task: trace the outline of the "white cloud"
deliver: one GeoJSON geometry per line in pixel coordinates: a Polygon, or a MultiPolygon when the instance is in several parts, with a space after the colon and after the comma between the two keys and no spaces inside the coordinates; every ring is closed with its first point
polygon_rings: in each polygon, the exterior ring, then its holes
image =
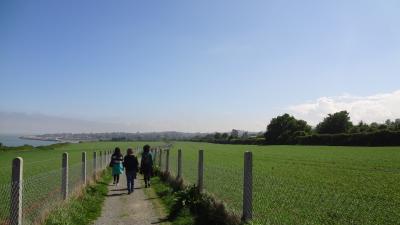
{"type": "Polygon", "coordinates": [[[303,119],[314,125],[321,121],[328,114],[337,112],[342,110],[346,110],[350,113],[351,121],[356,122],[363,121],[368,123],[373,122],[382,122],[388,119],[393,119],[400,118],[400,89],[391,93],[379,94],[361,97],[359,96],[345,95],[334,97],[322,97],[313,102],[296,105],[288,107],[289,111],[296,117],[303,119]]]}

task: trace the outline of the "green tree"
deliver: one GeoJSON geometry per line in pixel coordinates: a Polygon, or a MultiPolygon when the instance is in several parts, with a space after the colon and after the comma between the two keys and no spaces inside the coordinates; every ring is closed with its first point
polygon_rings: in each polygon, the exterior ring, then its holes
{"type": "Polygon", "coordinates": [[[221,133],[217,132],[214,134],[214,139],[216,140],[220,140],[221,138],[221,133]]]}
{"type": "Polygon", "coordinates": [[[235,129],[232,129],[230,136],[230,139],[237,139],[239,136],[239,131],[235,129]]]}
{"type": "Polygon", "coordinates": [[[225,140],[228,139],[229,136],[228,133],[223,133],[221,136],[221,138],[225,140]]]}
{"type": "Polygon", "coordinates": [[[290,144],[295,143],[295,138],[300,135],[310,134],[311,128],[306,121],[302,120],[298,120],[292,116],[288,114],[284,114],[284,115],[273,118],[270,123],[267,127],[267,132],[266,130],[265,136],[267,143],[272,144],[290,144]]]}
{"type": "Polygon", "coordinates": [[[352,126],[353,126],[350,120],[349,113],[346,111],[342,111],[332,114],[328,114],[328,116],[321,122],[317,125],[316,129],[317,133],[324,134],[330,134],[347,133],[352,126]]]}

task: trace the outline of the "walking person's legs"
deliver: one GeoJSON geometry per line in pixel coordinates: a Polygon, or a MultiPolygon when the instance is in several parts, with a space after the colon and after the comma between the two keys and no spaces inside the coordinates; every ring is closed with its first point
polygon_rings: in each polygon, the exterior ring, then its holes
{"type": "Polygon", "coordinates": [[[117,182],[117,175],[114,174],[113,177],[113,184],[116,184],[117,182]]]}
{"type": "Polygon", "coordinates": [[[130,192],[130,181],[129,174],[130,173],[126,172],[127,187],[128,195],[130,192]]]}
{"type": "Polygon", "coordinates": [[[145,185],[146,189],[148,187],[150,187],[150,174],[146,172],[145,174],[144,172],[144,177],[145,185]]]}
{"type": "Polygon", "coordinates": [[[132,180],[132,176],[130,172],[126,171],[127,186],[128,193],[129,195],[132,191],[131,186],[132,180]]]}

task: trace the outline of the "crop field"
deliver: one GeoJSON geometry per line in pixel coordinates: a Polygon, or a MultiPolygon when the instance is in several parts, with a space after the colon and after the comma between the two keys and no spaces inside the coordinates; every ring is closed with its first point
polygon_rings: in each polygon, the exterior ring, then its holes
{"type": "Polygon", "coordinates": [[[171,151],[171,169],[174,174],[177,170],[177,150],[182,148],[183,160],[183,175],[185,180],[190,183],[195,183],[197,178],[197,157],[199,148],[204,150],[204,182],[206,191],[227,202],[227,207],[240,215],[242,205],[243,153],[247,151],[253,151],[253,190],[254,224],[358,224],[362,225],[371,224],[400,224],[400,147],[350,147],[306,146],[263,146],[241,145],[225,145],[204,143],[182,142],[175,142],[171,151]]]}
{"type": "MultiPolygon", "coordinates": [[[[186,182],[196,184],[198,150],[203,148],[205,157],[204,172],[205,191],[224,201],[229,209],[240,215],[242,206],[243,172],[243,152],[253,151],[253,190],[254,224],[400,224],[400,147],[344,147],[310,146],[266,146],[244,145],[225,145],[189,142],[174,142],[170,155],[170,167],[173,174],[177,172],[177,149],[183,149],[183,175],[186,182]]],[[[8,216],[7,197],[10,189],[11,161],[16,155],[24,158],[24,188],[26,192],[24,210],[29,211],[29,204],[34,205],[39,197],[42,204],[56,200],[49,193],[59,196],[61,156],[63,152],[69,152],[70,177],[79,177],[80,169],[81,152],[86,150],[88,159],[88,174],[91,166],[92,152],[110,150],[118,146],[124,151],[129,147],[143,146],[146,142],[95,142],[68,145],[52,150],[16,151],[0,152],[0,221],[8,216]],[[52,193],[52,189],[58,190],[52,193]]],[[[151,146],[161,146],[161,142],[151,142],[151,146]]]]}
{"type": "MultiPolygon", "coordinates": [[[[14,158],[19,156],[23,158],[24,164],[23,175],[24,179],[23,184],[23,204],[24,224],[30,224],[45,211],[53,208],[54,204],[61,200],[61,194],[60,190],[61,184],[61,157],[63,152],[69,153],[69,189],[73,190],[80,185],[81,179],[81,154],[83,151],[87,152],[87,175],[91,176],[93,169],[93,151],[99,151],[112,150],[118,145],[124,153],[128,147],[134,148],[143,146],[145,142],[87,142],[89,143],[71,144],[63,146],[50,150],[32,150],[20,151],[16,150],[8,151],[0,151],[0,224],[7,224],[9,218],[11,170],[11,163],[14,158]]],[[[151,146],[156,146],[161,145],[161,143],[151,142],[151,146]]]]}

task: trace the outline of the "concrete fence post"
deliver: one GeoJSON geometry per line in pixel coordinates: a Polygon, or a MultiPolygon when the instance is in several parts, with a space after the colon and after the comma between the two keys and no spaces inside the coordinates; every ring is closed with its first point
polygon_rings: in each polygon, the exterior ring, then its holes
{"type": "Polygon", "coordinates": [[[96,172],[97,168],[97,153],[95,152],[93,152],[93,178],[95,182],[97,178],[97,170],[96,172]]]}
{"type": "Polygon", "coordinates": [[[106,153],[104,158],[105,166],[104,168],[106,169],[108,166],[108,153],[106,150],[105,153],[106,153]]]}
{"type": "Polygon", "coordinates": [[[105,151],[103,151],[103,160],[102,158],[103,162],[103,168],[101,169],[105,169],[107,165],[106,160],[107,156],[107,152],[105,151]]]}
{"type": "Polygon", "coordinates": [[[82,169],[81,173],[82,183],[84,186],[87,182],[87,161],[86,152],[82,152],[82,169]]]}
{"type": "Polygon", "coordinates": [[[204,188],[203,176],[204,174],[204,150],[199,150],[198,159],[198,178],[197,185],[200,192],[202,192],[204,188]]]}
{"type": "Polygon", "coordinates": [[[62,183],[61,191],[63,199],[64,200],[66,200],[68,196],[68,175],[69,170],[68,165],[68,152],[67,154],[66,152],[62,154],[62,180],[61,185],[62,183]]]}
{"type": "Polygon", "coordinates": [[[169,173],[170,172],[169,167],[170,163],[169,165],[170,161],[170,149],[167,149],[166,152],[166,171],[164,172],[169,173]]]}
{"type": "Polygon", "coordinates": [[[243,211],[242,220],[246,222],[250,221],[252,219],[253,215],[252,210],[253,212],[252,203],[252,195],[253,187],[252,166],[253,168],[252,161],[252,152],[248,151],[244,153],[244,169],[243,190],[243,211]]]}
{"type": "Polygon", "coordinates": [[[20,157],[16,157],[18,158],[13,159],[12,164],[11,188],[10,217],[10,224],[13,225],[22,225],[22,191],[23,185],[22,187],[23,177],[23,159],[20,157]]]}
{"type": "Polygon", "coordinates": [[[178,179],[182,179],[182,151],[180,148],[178,151],[178,168],[177,177],[178,179]]]}
{"type": "Polygon", "coordinates": [[[162,172],[162,149],[160,149],[160,161],[158,162],[160,167],[160,171],[162,172]]]}
{"type": "Polygon", "coordinates": [[[153,164],[156,165],[157,165],[157,159],[158,153],[157,155],[158,151],[159,150],[155,149],[153,159],[154,160],[153,164]]]}
{"type": "Polygon", "coordinates": [[[99,170],[100,172],[103,168],[103,152],[101,151],[99,151],[99,155],[100,153],[99,158],[99,170]]]}

